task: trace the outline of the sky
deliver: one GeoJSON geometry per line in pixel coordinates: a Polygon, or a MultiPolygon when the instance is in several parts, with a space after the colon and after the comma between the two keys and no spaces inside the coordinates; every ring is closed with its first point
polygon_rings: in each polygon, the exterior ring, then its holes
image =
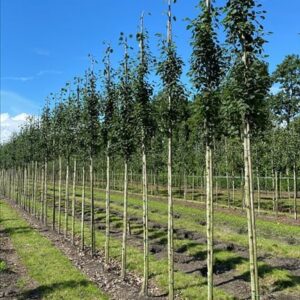
{"type": "MultiPolygon", "coordinates": [[[[110,42],[114,48],[113,63],[116,67],[122,56],[122,50],[118,44],[120,32],[127,34],[135,34],[138,28],[140,13],[145,10],[146,16],[145,23],[151,39],[151,50],[156,56],[158,39],[155,33],[166,33],[166,0],[37,0],[0,0],[1,6],[1,83],[0,87],[1,113],[1,142],[5,141],[24,121],[28,115],[39,115],[46,97],[52,92],[58,92],[63,85],[75,76],[82,76],[89,65],[88,54],[93,54],[100,63],[103,56],[105,47],[103,42],[110,42]]],[[[299,19],[300,5],[300,0],[259,0],[267,12],[266,19],[263,23],[266,32],[274,32],[266,37],[268,41],[265,47],[265,53],[269,55],[268,61],[271,73],[287,54],[300,54],[300,23],[299,19]]],[[[173,10],[177,20],[174,25],[174,38],[177,45],[179,54],[186,63],[185,74],[188,69],[188,64],[191,48],[189,44],[190,32],[186,30],[187,22],[183,19],[195,17],[199,12],[195,7],[199,0],[178,0],[173,10]]],[[[222,5],[225,0],[216,0],[217,5],[222,5]]],[[[184,83],[188,84],[188,78],[184,74],[183,79],[184,83]]],[[[137,47],[136,42],[131,40],[132,47],[137,47]]],[[[223,33],[219,32],[222,40],[223,33]]]]}

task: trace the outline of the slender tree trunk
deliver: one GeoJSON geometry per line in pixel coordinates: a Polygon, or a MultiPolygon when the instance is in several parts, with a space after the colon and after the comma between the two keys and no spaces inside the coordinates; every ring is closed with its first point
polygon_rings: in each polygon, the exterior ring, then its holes
{"type": "Polygon", "coordinates": [[[62,159],[60,155],[59,157],[59,174],[58,191],[58,231],[59,235],[61,231],[61,198],[62,176],[62,159]]]}
{"type": "Polygon", "coordinates": [[[294,191],[293,195],[294,201],[294,217],[296,221],[297,219],[297,179],[296,164],[294,164],[293,173],[294,181],[293,179],[294,183],[294,191]]]}
{"type": "Polygon", "coordinates": [[[184,199],[186,202],[187,198],[187,179],[186,170],[184,170],[184,199]]]}
{"type": "Polygon", "coordinates": [[[37,186],[37,182],[38,168],[37,161],[35,161],[34,166],[34,180],[33,185],[34,183],[33,192],[33,214],[35,218],[36,216],[36,202],[37,186]]]}
{"type": "Polygon", "coordinates": [[[261,209],[260,204],[261,197],[260,188],[260,179],[258,169],[257,171],[257,193],[258,209],[258,213],[260,213],[260,207],[261,209]]]}
{"type": "Polygon", "coordinates": [[[53,173],[53,198],[52,215],[52,230],[55,230],[56,213],[56,184],[55,167],[55,161],[53,158],[53,167],[52,165],[53,169],[52,171],[53,173]]]}
{"type": "Polygon", "coordinates": [[[44,195],[45,197],[44,192],[44,166],[42,166],[42,170],[41,187],[41,199],[40,216],[40,221],[43,222],[44,218],[44,195]]]}
{"type": "Polygon", "coordinates": [[[84,241],[85,237],[84,230],[84,224],[85,206],[85,166],[83,166],[82,171],[82,199],[81,216],[81,249],[83,252],[85,243],[84,241]]]}
{"type": "Polygon", "coordinates": [[[110,147],[110,143],[109,141],[107,147],[106,166],[106,229],[105,236],[106,234],[105,247],[105,263],[107,266],[109,262],[109,258],[110,254],[109,252],[110,232],[110,153],[109,155],[110,147]]]}
{"type": "Polygon", "coordinates": [[[248,233],[249,245],[250,272],[251,284],[251,299],[254,300],[259,299],[259,293],[257,289],[256,282],[257,282],[256,277],[257,275],[255,271],[257,268],[254,266],[258,263],[255,260],[255,252],[254,248],[256,244],[255,238],[253,232],[253,209],[251,203],[251,172],[249,164],[250,160],[250,151],[249,123],[245,121],[244,132],[244,172],[245,176],[244,180],[245,196],[245,203],[247,214],[248,233]]]}
{"type": "Polygon", "coordinates": [[[44,185],[45,183],[44,192],[45,196],[44,197],[44,222],[45,226],[47,226],[48,220],[47,221],[48,211],[48,205],[47,188],[47,179],[48,175],[47,177],[48,169],[48,163],[46,159],[45,164],[45,168],[44,185]]]}
{"type": "Polygon", "coordinates": [[[213,300],[213,180],[212,171],[213,173],[212,164],[212,148],[207,143],[206,148],[206,206],[207,228],[207,280],[208,296],[208,300],[213,300]]]}
{"type": "Polygon", "coordinates": [[[169,129],[170,133],[169,132],[168,145],[168,262],[169,284],[169,299],[174,299],[174,252],[173,229],[173,209],[172,186],[172,131],[173,130],[169,129]]]}
{"type": "Polygon", "coordinates": [[[276,169],[275,174],[275,207],[276,217],[278,217],[278,173],[276,169]]]}
{"type": "Polygon", "coordinates": [[[71,238],[73,246],[75,242],[75,210],[76,192],[76,157],[74,160],[73,181],[73,185],[72,206],[72,236],[71,238]]]}
{"type": "Polygon", "coordinates": [[[142,294],[146,297],[148,294],[148,288],[149,266],[149,251],[148,230],[148,192],[147,171],[147,159],[145,149],[145,145],[143,141],[142,148],[142,163],[143,191],[143,227],[144,249],[144,273],[142,289],[142,294]]]}
{"type": "Polygon", "coordinates": [[[91,214],[90,219],[91,225],[90,223],[91,229],[90,227],[91,237],[91,253],[93,257],[95,253],[95,231],[94,212],[94,176],[93,163],[93,159],[91,155],[90,160],[90,186],[91,204],[91,214]]]}
{"type": "Polygon", "coordinates": [[[68,209],[69,203],[69,157],[67,160],[66,172],[66,176],[65,199],[65,216],[64,233],[64,237],[67,238],[68,228],[68,215],[69,207],[68,209]]]}
{"type": "Polygon", "coordinates": [[[128,200],[128,163],[127,159],[125,159],[124,166],[124,200],[123,209],[124,207],[123,216],[123,228],[122,247],[122,254],[121,273],[121,277],[124,281],[126,274],[126,268],[127,248],[127,236],[128,218],[127,214],[128,200]]]}
{"type": "Polygon", "coordinates": [[[258,275],[257,256],[257,248],[256,227],[256,221],[255,210],[254,197],[253,178],[252,157],[251,152],[250,131],[250,126],[247,122],[248,132],[247,145],[248,149],[249,173],[250,193],[250,204],[252,223],[253,244],[254,267],[255,269],[255,281],[256,299],[259,299],[260,295],[259,294],[259,279],[258,275]]]}

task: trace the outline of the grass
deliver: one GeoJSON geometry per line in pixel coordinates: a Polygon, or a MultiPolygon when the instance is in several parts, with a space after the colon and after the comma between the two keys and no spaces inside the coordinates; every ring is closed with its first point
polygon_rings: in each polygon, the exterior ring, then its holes
{"type": "Polygon", "coordinates": [[[0,259],[0,273],[6,271],[8,269],[6,264],[5,261],[4,261],[0,259]]]}
{"type": "MultiPolygon", "coordinates": [[[[265,252],[284,257],[299,258],[299,252],[300,248],[297,244],[293,245],[288,244],[284,239],[280,240],[279,238],[293,235],[293,238],[297,241],[300,237],[300,231],[296,226],[283,224],[270,221],[258,220],[257,225],[259,235],[258,244],[260,252],[265,252]]],[[[215,215],[216,225],[215,237],[220,241],[230,242],[247,247],[248,243],[246,221],[245,216],[236,214],[232,215],[225,212],[216,211],[215,215]]],[[[287,291],[299,288],[299,278],[292,275],[289,271],[267,266],[261,274],[261,284],[263,289],[283,290],[287,291]],[[272,272],[267,271],[272,268],[272,272]]],[[[200,275],[187,274],[177,271],[175,274],[175,288],[181,295],[185,299],[199,299],[199,297],[206,298],[206,279],[200,275]]],[[[202,232],[205,236],[205,227],[198,222],[205,220],[205,211],[201,210],[201,207],[187,207],[184,202],[175,202],[175,213],[178,213],[181,217],[174,220],[176,228],[182,228],[194,232],[202,232]]],[[[216,250],[215,255],[216,265],[227,270],[234,269],[237,277],[241,276],[248,281],[247,272],[249,265],[248,260],[239,256],[233,252],[229,251],[222,251],[216,250]]],[[[167,292],[167,259],[162,259],[158,260],[152,255],[150,255],[150,263],[151,277],[162,290],[163,292],[167,292]]],[[[180,251],[199,258],[205,260],[206,256],[206,248],[204,244],[200,245],[190,240],[177,240],[175,242],[175,250],[184,247],[180,251]]],[[[151,221],[165,225],[167,224],[166,211],[167,207],[165,202],[151,199],[149,201],[149,217],[151,221]]],[[[136,247],[130,245],[128,248],[128,268],[142,275],[143,259],[142,251],[136,247]]],[[[142,213],[142,204],[139,196],[130,196],[128,212],[130,216],[136,216],[141,219],[142,213]]],[[[112,202],[111,207],[114,212],[122,212],[122,204],[123,198],[121,194],[112,194],[111,198],[112,202]]],[[[113,258],[120,260],[121,247],[121,241],[117,239],[111,239],[111,254],[113,258]]],[[[102,232],[97,231],[96,236],[97,248],[103,250],[105,238],[102,232]]],[[[96,207],[104,207],[104,200],[105,196],[103,192],[96,191],[95,196],[97,200],[96,207]]],[[[161,240],[163,245],[165,241],[165,233],[155,229],[150,235],[161,240]]],[[[231,299],[232,297],[224,292],[220,289],[216,289],[216,299],[231,299]]],[[[121,218],[117,216],[112,216],[112,222],[115,227],[122,226],[121,218]]],[[[79,187],[76,191],[76,201],[79,205],[81,201],[80,197],[81,192],[79,187]]],[[[137,234],[140,230],[140,225],[133,223],[133,232],[137,234]]],[[[80,232],[79,222],[77,219],[76,224],[76,231],[80,232]]],[[[103,218],[105,213],[97,213],[97,217],[103,218]]],[[[89,234],[89,228],[86,226],[86,238],[89,234]]],[[[87,191],[87,207],[89,206],[88,191],[87,191]]],[[[51,210],[48,217],[51,219],[51,210]]],[[[89,238],[86,243],[90,243],[89,238]]],[[[51,187],[49,191],[51,194],[51,187]]]]}
{"type": "MultiPolygon", "coordinates": [[[[189,275],[179,271],[175,271],[174,278],[175,276],[175,293],[180,294],[183,299],[203,299],[207,298],[207,293],[206,278],[198,275],[189,275]]],[[[156,259],[154,255],[150,255],[149,260],[150,278],[161,290],[166,295],[168,291],[168,263],[167,259],[156,259]]],[[[141,276],[143,273],[143,251],[133,246],[128,243],[127,252],[127,268],[129,271],[133,271],[141,276]]],[[[112,237],[110,240],[110,257],[119,261],[121,260],[121,248],[122,244],[121,240],[112,237]]],[[[97,230],[96,233],[96,248],[102,251],[104,250],[105,239],[105,235],[101,232],[97,230]]],[[[214,288],[215,299],[220,300],[230,300],[235,298],[218,288],[214,288]]],[[[89,246],[91,242],[90,237],[90,228],[87,224],[85,227],[85,244],[89,246]]],[[[80,220],[75,219],[75,232],[80,233],[80,220]]],[[[48,209],[48,215],[49,223],[52,219],[52,210],[48,209]]],[[[100,213],[96,213],[95,218],[104,215],[100,213]]],[[[38,209],[40,208],[39,203],[37,203],[38,209]]],[[[64,221],[62,215],[62,225],[64,221]]]]}
{"type": "MultiPolygon", "coordinates": [[[[26,268],[30,277],[39,285],[35,290],[28,291],[23,295],[25,299],[32,294],[38,295],[43,299],[84,299],[88,300],[97,299],[108,299],[102,292],[79,271],[74,267],[67,257],[60,252],[57,248],[52,245],[50,241],[35,230],[7,204],[1,201],[1,224],[4,229],[9,235],[19,257],[26,268]]],[[[18,285],[23,286],[26,284],[21,280],[18,285]]]]}

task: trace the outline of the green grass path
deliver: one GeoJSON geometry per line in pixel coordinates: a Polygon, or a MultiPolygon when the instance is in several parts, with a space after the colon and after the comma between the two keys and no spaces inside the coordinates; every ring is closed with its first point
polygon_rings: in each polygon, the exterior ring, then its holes
{"type": "MultiPolygon", "coordinates": [[[[89,300],[98,299],[108,299],[96,286],[96,285],[88,280],[88,278],[75,268],[66,256],[52,244],[48,239],[44,237],[34,229],[16,212],[4,201],[0,201],[0,223],[3,230],[7,232],[12,241],[17,253],[28,272],[28,274],[39,286],[33,291],[28,291],[28,293],[33,292],[40,296],[43,299],[70,299],[74,300],[79,299],[85,299],[89,300]]],[[[28,295],[24,296],[25,300],[28,295]]]]}

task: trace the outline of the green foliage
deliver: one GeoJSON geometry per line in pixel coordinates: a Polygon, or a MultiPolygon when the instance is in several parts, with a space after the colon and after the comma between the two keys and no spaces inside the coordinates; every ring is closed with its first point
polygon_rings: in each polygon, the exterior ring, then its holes
{"type": "Polygon", "coordinates": [[[201,1],[200,6],[202,9],[202,13],[195,19],[191,22],[190,27],[192,30],[192,44],[193,50],[191,58],[191,67],[190,74],[192,78],[192,81],[197,92],[195,103],[197,110],[196,114],[199,114],[199,120],[205,132],[205,139],[208,144],[212,144],[213,140],[213,137],[217,135],[220,115],[220,97],[219,90],[220,82],[223,76],[224,68],[223,52],[218,43],[216,32],[213,30],[217,25],[215,17],[218,13],[213,6],[207,7],[205,1],[201,1]]]}
{"type": "Polygon", "coordinates": [[[300,111],[300,59],[299,55],[289,55],[285,57],[282,63],[278,65],[275,71],[272,76],[273,81],[275,84],[279,84],[280,91],[272,97],[272,109],[278,119],[278,122],[281,123],[285,122],[288,127],[291,121],[300,111]]]}

